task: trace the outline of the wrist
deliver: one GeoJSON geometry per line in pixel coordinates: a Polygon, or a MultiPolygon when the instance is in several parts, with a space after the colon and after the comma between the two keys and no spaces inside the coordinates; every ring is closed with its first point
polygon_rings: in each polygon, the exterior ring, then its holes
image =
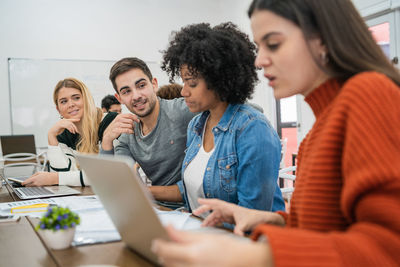
{"type": "Polygon", "coordinates": [[[286,224],[285,218],[283,216],[276,212],[263,211],[259,210],[255,210],[254,212],[259,219],[259,223],[264,223],[279,226],[285,226],[286,224]]]}
{"type": "Polygon", "coordinates": [[[103,150],[108,151],[113,149],[113,140],[111,140],[105,136],[104,135],[102,142],[101,141],[101,146],[103,150]]]}
{"type": "Polygon", "coordinates": [[[147,187],[150,192],[155,200],[160,200],[159,192],[160,190],[159,191],[160,187],[158,186],[149,186],[147,187]]]}
{"type": "Polygon", "coordinates": [[[170,186],[152,186],[148,187],[148,188],[155,199],[159,201],[163,201],[180,202],[182,201],[182,196],[181,198],[180,192],[177,185],[172,185],[170,186]]]}
{"type": "Polygon", "coordinates": [[[288,215],[286,212],[282,211],[278,211],[274,213],[277,215],[276,222],[277,225],[285,226],[286,224],[287,219],[288,215]]]}
{"type": "Polygon", "coordinates": [[[54,184],[59,184],[59,173],[58,172],[54,172],[53,178],[54,184]]]}
{"type": "Polygon", "coordinates": [[[48,134],[49,138],[51,136],[52,137],[56,137],[57,135],[58,129],[54,129],[54,127],[53,127],[49,129],[48,134]]]}
{"type": "Polygon", "coordinates": [[[57,146],[58,145],[58,141],[56,135],[53,134],[49,132],[48,135],[48,144],[53,146],[57,146]]]}

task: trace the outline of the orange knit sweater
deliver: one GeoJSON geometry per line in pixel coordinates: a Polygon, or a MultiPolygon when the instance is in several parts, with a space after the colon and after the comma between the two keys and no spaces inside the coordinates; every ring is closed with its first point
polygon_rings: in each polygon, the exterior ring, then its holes
{"type": "Polygon", "coordinates": [[[400,266],[400,88],[384,75],[373,72],[366,72],[354,76],[341,85],[334,78],[326,82],[312,92],[306,98],[316,117],[316,122],[302,143],[299,150],[296,186],[291,203],[290,213],[285,228],[267,225],[261,225],[256,228],[254,238],[264,234],[270,244],[276,266],[400,266]]]}

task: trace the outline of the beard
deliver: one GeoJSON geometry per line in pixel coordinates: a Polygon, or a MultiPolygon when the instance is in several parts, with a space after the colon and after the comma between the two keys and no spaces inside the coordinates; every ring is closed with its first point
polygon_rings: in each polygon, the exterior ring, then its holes
{"type": "Polygon", "coordinates": [[[135,110],[134,106],[137,102],[141,102],[144,100],[140,99],[139,100],[134,102],[131,106],[130,111],[140,118],[146,117],[152,113],[156,105],[156,98],[150,99],[148,97],[147,101],[149,105],[147,109],[141,110],[143,111],[138,112],[135,110]]]}

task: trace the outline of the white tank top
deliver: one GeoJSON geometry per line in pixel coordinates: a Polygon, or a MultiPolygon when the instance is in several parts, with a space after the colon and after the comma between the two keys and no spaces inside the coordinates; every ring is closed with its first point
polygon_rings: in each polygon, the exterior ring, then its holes
{"type": "Polygon", "coordinates": [[[206,152],[203,147],[204,127],[202,137],[202,144],[197,154],[196,155],[186,168],[184,172],[184,181],[186,189],[188,201],[191,209],[193,210],[199,207],[198,198],[204,198],[205,196],[203,188],[203,183],[204,175],[206,168],[208,162],[213,152],[215,147],[209,152],[206,152]]]}

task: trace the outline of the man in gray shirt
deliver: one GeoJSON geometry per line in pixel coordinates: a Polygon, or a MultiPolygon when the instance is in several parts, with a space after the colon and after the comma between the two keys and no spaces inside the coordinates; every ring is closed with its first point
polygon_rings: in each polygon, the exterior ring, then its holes
{"type": "Polygon", "coordinates": [[[158,86],[157,79],[153,77],[147,65],[141,60],[137,58],[123,58],[113,65],[110,72],[110,79],[116,92],[115,97],[129,109],[130,113],[118,115],[104,132],[100,153],[130,156],[139,164],[148,178],[152,181],[152,185],[173,185],[181,179],[181,167],[184,156],[188,122],[196,115],[189,111],[183,98],[168,100],[161,99],[156,96],[158,86]],[[112,141],[118,137],[119,143],[114,150],[112,141]]]}

